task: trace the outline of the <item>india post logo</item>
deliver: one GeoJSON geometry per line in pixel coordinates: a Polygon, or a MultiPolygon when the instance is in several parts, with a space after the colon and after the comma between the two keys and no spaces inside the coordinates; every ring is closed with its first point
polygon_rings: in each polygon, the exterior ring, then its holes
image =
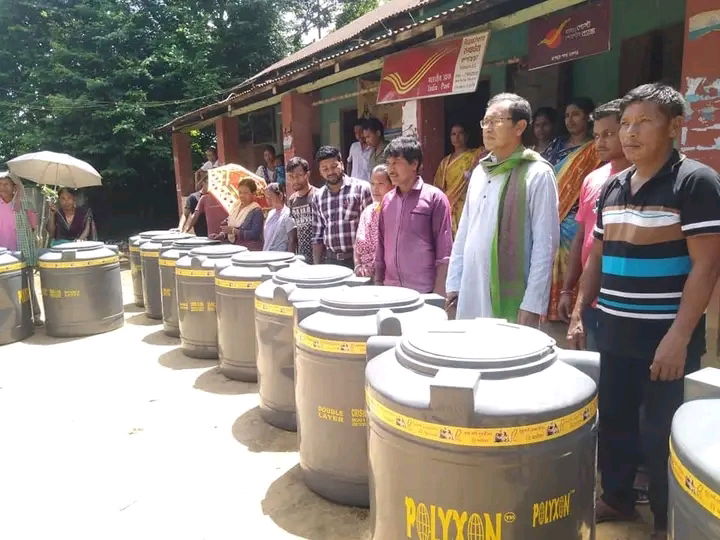
{"type": "Polygon", "coordinates": [[[559,47],[563,41],[562,37],[562,33],[565,28],[569,23],[571,19],[567,18],[557,27],[548,31],[543,40],[541,40],[537,45],[545,45],[551,49],[555,49],[559,47]]]}

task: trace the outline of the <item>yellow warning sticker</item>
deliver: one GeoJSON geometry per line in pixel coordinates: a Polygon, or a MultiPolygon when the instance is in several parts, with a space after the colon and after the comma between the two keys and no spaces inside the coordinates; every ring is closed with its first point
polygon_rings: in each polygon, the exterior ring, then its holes
{"type": "Polygon", "coordinates": [[[292,306],[286,306],[280,305],[264,302],[256,298],[255,301],[255,306],[256,310],[262,312],[270,314],[284,316],[289,317],[293,317],[294,313],[294,310],[292,306]]]}
{"type": "Polygon", "coordinates": [[[160,255],[159,251],[141,251],[141,257],[152,258],[159,258],[159,254],[160,255]]]}
{"type": "Polygon", "coordinates": [[[5,273],[14,272],[22,269],[26,267],[25,263],[19,262],[10,264],[0,266],[0,274],[5,273]]]}
{"type": "Polygon", "coordinates": [[[17,296],[19,304],[20,303],[24,303],[29,302],[30,298],[30,292],[29,288],[22,288],[17,291],[17,296]]]}
{"type": "Polygon", "coordinates": [[[171,267],[175,267],[176,265],[176,260],[172,259],[168,259],[160,258],[159,260],[159,264],[160,266],[171,267]]]}
{"type": "Polygon", "coordinates": [[[358,355],[365,355],[367,346],[365,342],[336,341],[314,337],[307,334],[296,328],[295,333],[296,344],[301,345],[310,349],[317,351],[339,354],[358,355]]]}
{"type": "Polygon", "coordinates": [[[197,269],[181,268],[176,268],[176,275],[186,277],[194,277],[205,278],[212,277],[216,274],[214,270],[197,269]]]}
{"type": "Polygon", "coordinates": [[[720,519],[720,494],[714,491],[700,480],[692,473],[685,466],[677,456],[671,442],[670,447],[670,464],[673,475],[680,486],[691,498],[717,519],[720,519]]]}
{"type": "Polygon", "coordinates": [[[367,409],[377,420],[398,431],[420,438],[436,442],[461,446],[482,447],[501,447],[526,445],[544,442],[561,437],[575,431],[594,419],[597,412],[597,397],[582,408],[563,417],[531,425],[484,428],[474,428],[439,424],[428,422],[407,416],[395,411],[380,403],[368,390],[366,394],[367,409]]]}
{"type": "Polygon", "coordinates": [[[223,288],[236,289],[251,290],[255,290],[261,283],[261,281],[240,281],[221,279],[216,278],[215,282],[216,286],[223,288]]]}
{"type": "Polygon", "coordinates": [[[79,268],[83,268],[113,264],[119,264],[119,259],[117,255],[98,259],[55,262],[56,261],[39,261],[39,267],[42,269],[56,269],[79,268]]]}

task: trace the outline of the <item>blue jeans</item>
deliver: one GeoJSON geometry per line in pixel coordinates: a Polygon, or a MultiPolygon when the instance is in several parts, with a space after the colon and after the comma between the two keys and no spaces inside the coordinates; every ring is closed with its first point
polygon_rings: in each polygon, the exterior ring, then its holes
{"type": "Polygon", "coordinates": [[[597,334],[599,318],[599,309],[589,306],[582,311],[582,319],[586,340],[586,350],[596,352],[598,352],[597,341],[597,334]]]}

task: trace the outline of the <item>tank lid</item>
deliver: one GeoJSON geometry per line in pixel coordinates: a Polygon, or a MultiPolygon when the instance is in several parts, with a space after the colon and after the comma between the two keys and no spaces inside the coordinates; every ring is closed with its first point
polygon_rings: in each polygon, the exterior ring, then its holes
{"type": "Polygon", "coordinates": [[[209,258],[228,258],[237,253],[247,251],[247,247],[231,244],[219,244],[217,245],[207,245],[200,247],[193,248],[188,255],[193,256],[205,256],[209,258]]]}
{"type": "Polygon", "coordinates": [[[167,234],[168,234],[169,230],[153,230],[149,231],[145,231],[138,234],[139,238],[145,240],[150,239],[156,236],[167,234]]]}
{"type": "Polygon", "coordinates": [[[102,242],[92,241],[77,241],[61,244],[50,248],[50,251],[58,253],[74,251],[89,251],[98,249],[104,247],[104,244],[102,242]]]}
{"type": "Polygon", "coordinates": [[[292,260],[295,256],[295,254],[289,252],[269,251],[246,251],[234,255],[232,258],[233,265],[238,266],[264,266],[270,263],[283,262],[292,260]]]}
{"type": "Polygon", "coordinates": [[[435,366],[487,370],[501,370],[525,366],[546,358],[553,350],[555,342],[551,337],[538,330],[528,327],[514,324],[498,319],[476,319],[471,320],[441,321],[429,330],[410,332],[402,340],[398,346],[399,350],[407,356],[411,363],[435,366]]]}
{"type": "Polygon", "coordinates": [[[203,246],[216,245],[220,244],[220,241],[210,239],[206,237],[200,236],[193,236],[189,235],[178,240],[173,243],[172,247],[178,249],[192,249],[203,246]]]}
{"type": "Polygon", "coordinates": [[[9,252],[9,250],[7,248],[0,246],[0,255],[3,255],[9,252]]]}
{"type": "Polygon", "coordinates": [[[394,308],[416,305],[420,299],[420,294],[413,290],[401,287],[387,286],[360,286],[344,288],[333,289],[324,294],[321,299],[321,304],[330,307],[344,309],[371,309],[394,308]]]}
{"type": "Polygon", "coordinates": [[[713,491],[720,492],[720,462],[717,458],[720,453],[720,399],[700,399],[684,403],[675,413],[672,424],[672,446],[681,463],[704,484],[713,491]]]}
{"type": "Polygon", "coordinates": [[[316,265],[298,264],[287,267],[281,270],[275,274],[275,280],[282,283],[293,283],[303,285],[314,286],[329,285],[340,283],[353,275],[353,270],[339,265],[323,264],[316,265]]]}

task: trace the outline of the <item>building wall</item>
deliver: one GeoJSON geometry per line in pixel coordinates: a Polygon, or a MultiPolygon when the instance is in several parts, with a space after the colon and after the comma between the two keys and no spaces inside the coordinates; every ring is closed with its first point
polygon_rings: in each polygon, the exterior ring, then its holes
{"type": "MultiPolygon", "coordinates": [[[[357,108],[357,97],[352,97],[344,99],[326,103],[316,106],[320,119],[320,144],[326,144],[339,145],[341,141],[341,110],[357,108]]],[[[357,91],[357,79],[350,79],[334,85],[320,89],[317,93],[319,101],[355,92],[357,91]]]]}

